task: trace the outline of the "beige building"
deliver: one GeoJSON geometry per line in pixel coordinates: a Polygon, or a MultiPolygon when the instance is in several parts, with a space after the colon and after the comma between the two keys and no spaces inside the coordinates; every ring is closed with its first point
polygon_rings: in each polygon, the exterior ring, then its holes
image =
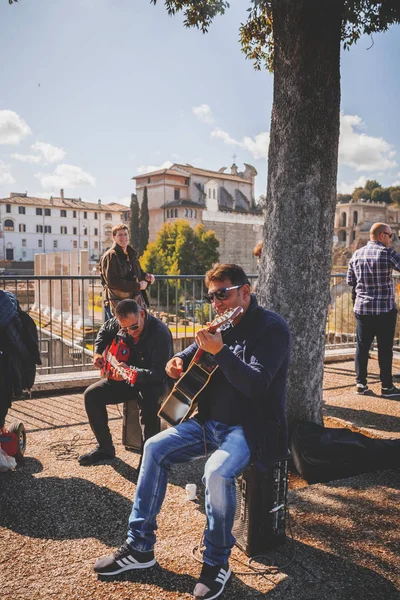
{"type": "Polygon", "coordinates": [[[214,230],[220,242],[220,261],[239,263],[248,273],[256,273],[256,261],[252,254],[253,247],[261,239],[264,220],[262,210],[254,201],[254,183],[257,172],[253,166],[246,164],[243,172],[239,172],[237,167],[234,163],[228,173],[226,166],[217,171],[198,168],[188,164],[184,165],[176,163],[169,168],[148,173],[134,177],[139,205],[141,205],[145,186],[147,190],[149,213],[149,241],[154,241],[158,232],[165,222],[185,218],[193,227],[202,222],[207,229],[214,230]]]}
{"type": "Polygon", "coordinates": [[[366,244],[369,239],[369,230],[373,223],[378,222],[388,223],[391,227],[395,234],[392,245],[398,252],[400,248],[399,233],[400,221],[400,209],[384,202],[375,202],[371,200],[361,200],[357,201],[352,201],[344,203],[340,202],[336,205],[334,232],[334,241],[333,248],[334,264],[339,265],[345,265],[355,250],[360,247],[366,244]]]}

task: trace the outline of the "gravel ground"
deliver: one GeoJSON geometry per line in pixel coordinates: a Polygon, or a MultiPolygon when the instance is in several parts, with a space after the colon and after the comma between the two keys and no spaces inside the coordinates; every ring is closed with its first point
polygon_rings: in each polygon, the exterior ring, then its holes
{"type": "MultiPolygon", "coordinates": [[[[8,417],[8,423],[15,419],[22,420],[29,432],[25,463],[13,473],[0,473],[0,596],[1,600],[78,599],[115,600],[190,599],[201,565],[192,558],[192,549],[200,540],[205,521],[201,478],[204,461],[172,470],[165,502],[158,521],[157,566],[145,572],[133,572],[112,578],[100,578],[91,570],[95,560],[118,547],[124,539],[136,483],[139,455],[128,451],[120,444],[122,421],[118,407],[110,407],[110,424],[116,445],[118,459],[109,463],[87,468],[78,466],[76,456],[90,449],[94,443],[83,406],[81,394],[69,394],[14,402],[8,417]],[[200,494],[195,502],[186,501],[184,487],[187,482],[196,483],[200,494]]],[[[399,515],[399,472],[390,471],[324,484],[308,486],[296,476],[291,477],[290,503],[295,541],[271,552],[267,561],[268,571],[264,576],[239,573],[248,570],[246,556],[235,547],[231,564],[235,574],[224,596],[233,600],[247,598],[345,600],[352,598],[397,599],[396,550],[399,515]],[[278,571],[269,565],[289,563],[293,548],[297,551],[294,562],[278,571]]],[[[343,419],[359,429],[381,437],[400,437],[399,422],[400,402],[384,401],[375,397],[361,399],[353,394],[354,376],[351,363],[327,365],[324,398],[325,419],[328,426],[341,426],[343,419]]]]}

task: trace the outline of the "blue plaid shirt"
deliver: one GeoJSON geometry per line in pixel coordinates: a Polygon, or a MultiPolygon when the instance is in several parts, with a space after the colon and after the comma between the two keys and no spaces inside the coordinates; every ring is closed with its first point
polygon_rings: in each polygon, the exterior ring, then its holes
{"type": "Polygon", "coordinates": [[[356,297],[354,308],[354,312],[361,315],[375,315],[388,312],[396,307],[394,297],[392,274],[393,269],[400,272],[400,254],[396,253],[391,247],[386,247],[381,243],[377,241],[369,241],[366,246],[362,247],[354,253],[349,263],[347,274],[347,281],[348,285],[355,287],[356,297]]]}

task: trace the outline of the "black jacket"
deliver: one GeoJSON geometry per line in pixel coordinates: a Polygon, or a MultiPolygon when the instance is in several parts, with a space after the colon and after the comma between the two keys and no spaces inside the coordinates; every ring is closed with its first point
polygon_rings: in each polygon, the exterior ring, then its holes
{"type": "MultiPolygon", "coordinates": [[[[165,324],[158,319],[147,313],[146,318],[146,323],[138,342],[134,345],[131,337],[127,334],[120,334],[122,338],[131,348],[130,356],[128,364],[137,368],[138,375],[136,383],[138,387],[149,385],[159,385],[167,381],[167,376],[165,370],[166,364],[173,354],[173,345],[171,332],[165,324]]],[[[98,333],[95,343],[95,352],[102,354],[118,333],[120,328],[116,318],[112,318],[104,323],[98,333]]]]}

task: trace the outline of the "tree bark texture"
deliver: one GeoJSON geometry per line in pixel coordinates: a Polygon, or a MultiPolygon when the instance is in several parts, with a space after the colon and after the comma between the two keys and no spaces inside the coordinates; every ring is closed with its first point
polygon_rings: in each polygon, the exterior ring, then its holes
{"type": "Polygon", "coordinates": [[[322,389],[326,315],[328,306],[336,190],[340,111],[340,36],[343,0],[273,0],[274,62],[274,96],[270,134],[266,212],[258,293],[262,305],[280,314],[288,321],[292,336],[292,354],[287,393],[289,427],[301,419],[322,423],[322,389]]]}

